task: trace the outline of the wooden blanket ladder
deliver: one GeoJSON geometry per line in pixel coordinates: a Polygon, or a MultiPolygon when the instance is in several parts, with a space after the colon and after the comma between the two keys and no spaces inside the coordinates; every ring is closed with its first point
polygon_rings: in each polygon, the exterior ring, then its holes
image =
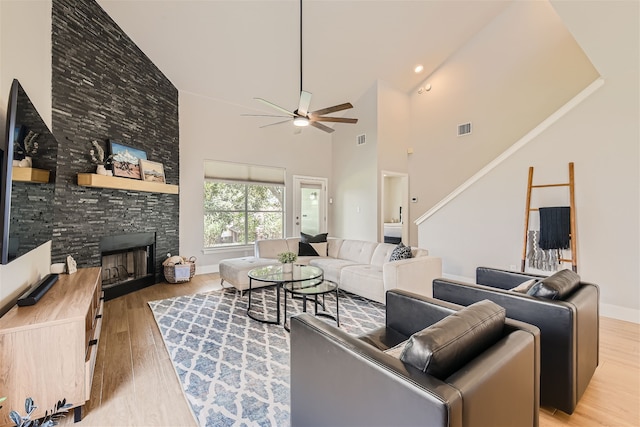
{"type": "Polygon", "coordinates": [[[537,185],[533,185],[533,179],[534,167],[529,168],[525,215],[524,234],[524,239],[521,263],[521,272],[525,272],[529,222],[530,218],[530,213],[534,211],[539,211],[539,208],[531,208],[531,199],[532,189],[539,188],[560,187],[569,186],[570,220],[570,244],[571,258],[561,258],[558,262],[570,262],[572,265],[572,270],[577,273],[576,225],[575,216],[576,216],[575,207],[574,174],[574,162],[569,162],[569,183],[561,183],[537,185]]]}

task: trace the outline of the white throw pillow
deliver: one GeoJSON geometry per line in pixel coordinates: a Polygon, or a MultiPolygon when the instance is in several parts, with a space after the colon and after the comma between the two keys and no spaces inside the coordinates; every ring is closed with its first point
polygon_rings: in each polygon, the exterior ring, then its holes
{"type": "Polygon", "coordinates": [[[403,351],[407,342],[406,340],[386,350],[383,351],[391,356],[399,359],[400,358],[403,351]]]}
{"type": "Polygon", "coordinates": [[[521,283],[521,284],[515,287],[510,289],[510,291],[521,293],[527,293],[528,290],[536,283],[537,283],[538,279],[531,279],[521,283]]]}
{"type": "Polygon", "coordinates": [[[315,249],[319,256],[327,257],[327,249],[328,243],[326,242],[320,242],[318,243],[310,243],[311,246],[315,249]]]}

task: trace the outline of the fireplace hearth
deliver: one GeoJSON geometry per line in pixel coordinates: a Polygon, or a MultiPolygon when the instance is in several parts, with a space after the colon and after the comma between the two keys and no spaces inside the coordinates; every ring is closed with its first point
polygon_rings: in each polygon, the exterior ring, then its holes
{"type": "Polygon", "coordinates": [[[100,239],[100,243],[102,274],[102,286],[107,300],[138,290],[155,283],[155,233],[131,233],[123,235],[109,236],[100,239]]]}

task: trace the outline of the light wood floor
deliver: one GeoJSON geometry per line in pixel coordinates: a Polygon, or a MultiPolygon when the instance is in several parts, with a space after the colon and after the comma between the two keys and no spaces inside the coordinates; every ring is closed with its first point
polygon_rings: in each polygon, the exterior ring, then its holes
{"type": "MultiPolygon", "coordinates": [[[[84,408],[84,418],[77,426],[196,426],[183,394],[147,301],[157,300],[179,295],[220,289],[218,274],[196,276],[187,284],[158,284],[105,303],[104,320],[90,400],[84,408]]],[[[540,427],[567,426],[640,426],[640,325],[601,317],[600,344],[600,364],[576,410],[571,416],[545,408],[541,410],[540,427]]],[[[62,420],[61,425],[73,425],[73,415],[62,420]]]]}

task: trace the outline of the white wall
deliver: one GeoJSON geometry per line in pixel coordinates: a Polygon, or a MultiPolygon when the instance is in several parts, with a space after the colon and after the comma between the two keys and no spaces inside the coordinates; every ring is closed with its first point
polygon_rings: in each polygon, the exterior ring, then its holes
{"type": "Polygon", "coordinates": [[[378,84],[369,89],[354,105],[354,109],[348,111],[348,117],[358,117],[358,123],[354,125],[342,125],[333,135],[333,172],[331,185],[334,203],[329,206],[329,231],[331,236],[360,240],[377,241],[378,229],[378,192],[377,147],[378,143],[377,110],[378,84]],[[366,134],[366,144],[357,146],[356,141],[359,134],[366,134]]]}
{"type": "Polygon", "coordinates": [[[382,170],[403,173],[407,172],[407,150],[409,142],[409,98],[384,82],[379,80],[358,100],[345,116],[358,118],[358,124],[341,126],[333,136],[333,186],[335,196],[330,219],[333,224],[331,234],[339,237],[373,241],[382,241],[382,224],[384,216],[380,202],[383,198],[382,170]],[[356,142],[357,135],[366,134],[366,145],[357,146],[356,142]]]}
{"type": "Polygon", "coordinates": [[[506,268],[512,265],[519,265],[522,248],[525,197],[528,166],[535,166],[534,182],[566,182],[568,162],[575,162],[578,271],[584,281],[597,283],[601,290],[601,314],[640,323],[639,224],[639,171],[640,109],[638,105],[640,90],[638,78],[640,74],[639,3],[634,1],[610,2],[560,2],[553,5],[605,80],[604,85],[554,124],[432,216],[419,226],[419,242],[434,255],[443,257],[443,271],[448,274],[473,278],[475,266],[484,265],[506,268]]]}
{"type": "Polygon", "coordinates": [[[0,273],[0,316],[6,312],[27,289],[35,284],[42,278],[50,272],[51,252],[51,241],[49,241],[6,265],[1,266],[0,273]]]}
{"type": "MultiPolygon", "coordinates": [[[[424,81],[432,85],[431,91],[411,94],[411,143],[414,149],[409,161],[411,181],[410,197],[418,197],[418,202],[411,205],[411,223],[417,218],[569,100],[598,77],[598,73],[549,3],[545,1],[530,2],[514,2],[500,15],[424,81]],[[457,137],[457,124],[472,122],[472,134],[457,137]]],[[[417,231],[414,225],[410,235],[415,236],[417,231]]]]}
{"type": "MultiPolygon", "coordinates": [[[[399,219],[399,206],[404,206],[403,217],[409,219],[408,210],[409,204],[407,200],[408,196],[399,181],[395,193],[382,195],[386,189],[381,171],[408,174],[408,153],[410,130],[410,104],[408,95],[393,88],[384,82],[378,81],[378,147],[378,169],[379,183],[378,200],[387,201],[389,197],[397,199],[393,202],[396,207],[390,211],[393,217],[399,219]]],[[[384,241],[382,224],[386,221],[384,208],[378,212],[378,241],[384,241]]],[[[403,178],[402,183],[407,183],[403,178]]],[[[415,240],[417,244],[417,235],[415,240]]]]}
{"type": "Polygon", "coordinates": [[[51,13],[52,7],[51,0],[36,0],[30,1],[8,0],[1,0],[0,6],[0,105],[3,122],[6,115],[6,109],[10,87],[13,79],[18,79],[46,124],[51,128],[52,107],[51,84],[52,67],[51,62],[51,13]]]}
{"type": "Polygon", "coordinates": [[[410,104],[408,95],[393,88],[384,82],[378,80],[378,109],[377,113],[378,127],[378,169],[403,173],[408,173],[408,163],[407,150],[409,146],[410,128],[410,104]]]}
{"type": "Polygon", "coordinates": [[[383,201],[384,199],[382,221],[387,223],[398,222],[400,218],[399,208],[403,205],[404,200],[403,199],[403,178],[399,176],[387,176],[383,178],[384,182],[383,187],[383,201]]]}
{"type": "MultiPolygon", "coordinates": [[[[52,71],[51,60],[51,15],[52,5],[50,0],[19,1],[15,0],[0,0],[0,127],[2,138],[6,138],[5,129],[6,110],[12,79],[18,79],[46,124],[51,128],[51,113],[52,100],[51,75],[52,71]]],[[[0,266],[0,309],[18,296],[29,286],[48,273],[51,256],[51,246],[50,242],[8,264],[0,266]]]]}
{"type": "Polygon", "coordinates": [[[204,159],[217,160],[286,168],[286,235],[291,237],[293,228],[292,175],[301,175],[327,178],[331,183],[332,161],[332,147],[330,134],[314,128],[305,128],[301,134],[294,134],[294,128],[291,122],[261,129],[259,126],[271,122],[262,118],[241,116],[247,109],[183,91],[179,95],[180,151],[180,255],[197,257],[197,273],[217,271],[219,260],[253,254],[253,248],[240,250],[223,250],[208,254],[203,253],[203,203],[204,159]]]}

